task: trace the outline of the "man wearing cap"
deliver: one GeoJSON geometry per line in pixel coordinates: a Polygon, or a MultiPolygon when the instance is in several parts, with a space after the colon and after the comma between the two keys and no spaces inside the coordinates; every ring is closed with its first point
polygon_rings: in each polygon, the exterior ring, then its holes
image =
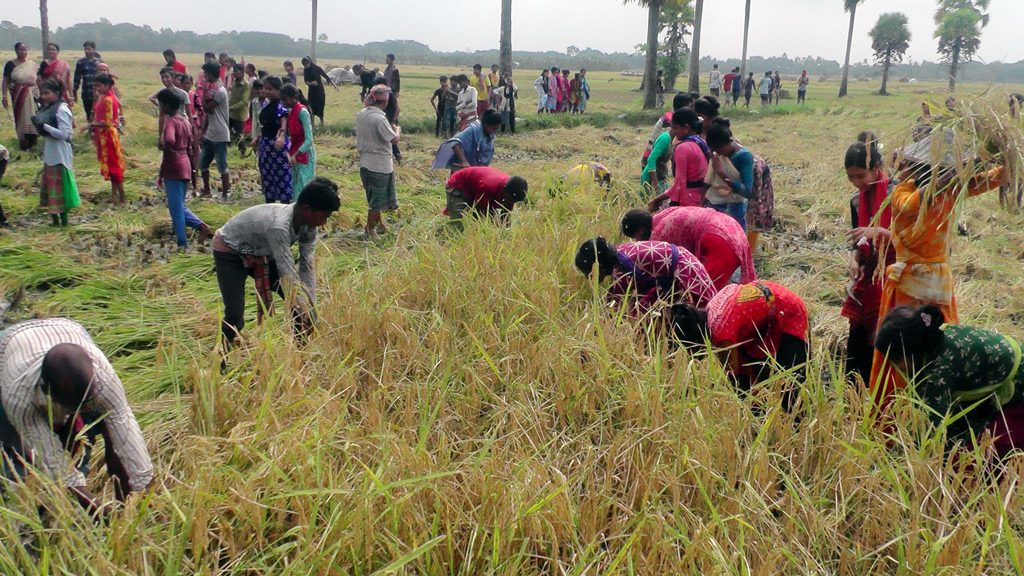
{"type": "Polygon", "coordinates": [[[0,333],[0,439],[3,449],[4,476],[12,482],[25,475],[26,464],[35,466],[44,474],[65,486],[90,513],[106,515],[112,510],[86,489],[85,475],[89,470],[90,445],[77,454],[82,444],[79,434],[91,441],[99,434],[104,438],[106,469],[114,478],[115,495],[122,502],[129,493],[145,490],[153,481],[154,469],[138,423],[126,400],[123,386],[111,365],[82,326],[70,320],[56,318],[21,322],[0,333]]]}

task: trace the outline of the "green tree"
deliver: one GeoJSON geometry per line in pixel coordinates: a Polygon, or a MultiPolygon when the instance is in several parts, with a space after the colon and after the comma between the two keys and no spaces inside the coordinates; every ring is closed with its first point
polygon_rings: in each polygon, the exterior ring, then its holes
{"type": "Polygon", "coordinates": [[[624,4],[638,3],[639,5],[648,9],[648,26],[646,47],[647,49],[644,74],[645,86],[644,109],[652,109],[656,107],[657,92],[656,84],[653,80],[656,76],[657,69],[660,26],[660,14],[662,5],[668,0],[623,0],[624,4]]]}
{"type": "Polygon", "coordinates": [[[662,30],[665,34],[662,53],[659,63],[665,72],[665,90],[674,90],[677,78],[685,71],[684,58],[689,49],[684,37],[689,33],[694,20],[694,12],[690,0],[682,0],[678,2],[668,2],[662,8],[660,16],[662,30]]]}
{"type": "Polygon", "coordinates": [[[872,46],[876,62],[883,64],[883,76],[879,95],[887,95],[887,84],[890,67],[893,63],[900,63],[909,47],[911,36],[906,15],[899,13],[886,13],[881,15],[869,34],[872,39],[872,46]]]}
{"type": "Polygon", "coordinates": [[[691,92],[700,92],[700,40],[702,19],[704,0],[695,0],[694,16],[693,21],[693,32],[691,44],[688,90],[691,92]]]}
{"type": "Polygon", "coordinates": [[[989,15],[983,12],[989,5],[989,0],[939,0],[934,19],[937,27],[934,36],[939,41],[938,49],[944,60],[950,63],[949,90],[955,91],[958,69],[961,61],[969,61],[977,51],[980,45],[981,30],[989,23],[989,15]]]}
{"type": "Polygon", "coordinates": [[[500,38],[499,46],[500,52],[499,62],[500,70],[503,75],[511,71],[513,65],[512,48],[512,0],[502,0],[501,9],[501,15],[500,38]]]}
{"type": "Polygon", "coordinates": [[[857,6],[865,0],[843,0],[844,4],[844,10],[850,14],[850,18],[848,35],[848,39],[841,83],[838,95],[840,97],[846,97],[848,89],[849,66],[854,30],[856,11],[857,6]]]}

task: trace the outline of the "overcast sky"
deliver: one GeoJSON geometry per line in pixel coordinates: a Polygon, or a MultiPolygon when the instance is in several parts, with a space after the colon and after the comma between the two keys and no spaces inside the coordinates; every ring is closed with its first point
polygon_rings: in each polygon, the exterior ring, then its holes
{"type": "MultiPolygon", "coordinates": [[[[368,3],[351,0],[320,0],[320,30],[332,41],[357,43],[389,39],[417,40],[441,51],[498,48],[500,0],[376,0],[368,3]]],[[[308,39],[310,0],[175,0],[170,3],[133,0],[49,0],[50,21],[52,29],[105,17],[109,20],[206,33],[226,30],[275,32],[308,39]]],[[[518,50],[563,51],[569,45],[606,51],[630,51],[646,38],[646,10],[617,0],[513,0],[513,47],[518,50]]],[[[748,54],[766,56],[817,56],[842,62],[849,19],[842,9],[842,0],[753,0],[748,54]]],[[[871,57],[869,31],[882,12],[901,11],[908,16],[912,35],[909,59],[937,61],[933,19],[935,0],[867,0],[858,8],[851,60],[855,62],[871,57]]],[[[1012,62],[1024,59],[1024,41],[1020,38],[1024,19],[1024,0],[990,0],[991,23],[985,28],[978,59],[1012,62]]],[[[702,35],[702,54],[721,58],[741,56],[744,0],[707,0],[702,35]]],[[[38,25],[38,5],[33,1],[5,0],[0,18],[22,25],[38,25]]]]}

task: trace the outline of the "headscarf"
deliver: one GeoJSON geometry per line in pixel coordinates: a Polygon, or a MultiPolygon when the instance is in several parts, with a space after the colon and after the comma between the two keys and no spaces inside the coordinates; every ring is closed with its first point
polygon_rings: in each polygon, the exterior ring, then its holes
{"type": "Polygon", "coordinates": [[[369,107],[381,102],[387,102],[392,89],[386,85],[377,85],[370,90],[364,101],[364,107],[369,107]]]}

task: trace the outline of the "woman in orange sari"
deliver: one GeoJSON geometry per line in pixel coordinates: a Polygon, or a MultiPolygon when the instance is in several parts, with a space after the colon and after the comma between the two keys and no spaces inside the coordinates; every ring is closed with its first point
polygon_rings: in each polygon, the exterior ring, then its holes
{"type": "Polygon", "coordinates": [[[85,128],[92,131],[102,176],[111,183],[111,202],[123,205],[126,201],[124,189],[124,179],[125,165],[118,128],[120,105],[113,93],[114,79],[108,74],[98,74],[94,79],[94,85],[99,96],[94,106],[93,122],[85,128]]]}
{"type": "Polygon", "coordinates": [[[73,101],[71,97],[71,68],[67,63],[59,58],[60,47],[55,43],[48,43],[46,51],[46,58],[39,68],[37,81],[37,85],[41,88],[42,82],[50,78],[54,78],[60,82],[61,86],[61,90],[60,95],[63,101],[70,106],[73,101]]]}
{"type": "MultiPolygon", "coordinates": [[[[896,251],[896,262],[886,267],[878,318],[880,323],[892,309],[901,306],[919,307],[928,304],[938,306],[948,324],[957,324],[958,320],[951,270],[948,261],[950,240],[955,232],[955,210],[959,195],[965,192],[969,196],[975,196],[999,187],[1005,178],[1004,168],[999,167],[971,178],[965,188],[954,182],[953,133],[948,130],[938,130],[919,142],[907,146],[902,152],[901,181],[893,190],[891,198],[891,239],[896,251]],[[939,154],[932,150],[932,140],[942,136],[944,143],[939,154]],[[929,186],[931,178],[937,178],[933,186],[929,186]]],[[[905,382],[887,363],[880,352],[875,351],[869,384],[880,407],[884,409],[890,401],[894,390],[905,387],[905,382]]]]}
{"type": "Polygon", "coordinates": [[[18,42],[15,46],[16,58],[6,63],[3,70],[2,91],[2,102],[5,109],[9,108],[13,105],[12,111],[20,149],[26,150],[34,146],[38,139],[38,134],[31,120],[37,109],[36,101],[37,95],[37,75],[38,65],[27,58],[28,50],[24,43],[18,42]]]}

